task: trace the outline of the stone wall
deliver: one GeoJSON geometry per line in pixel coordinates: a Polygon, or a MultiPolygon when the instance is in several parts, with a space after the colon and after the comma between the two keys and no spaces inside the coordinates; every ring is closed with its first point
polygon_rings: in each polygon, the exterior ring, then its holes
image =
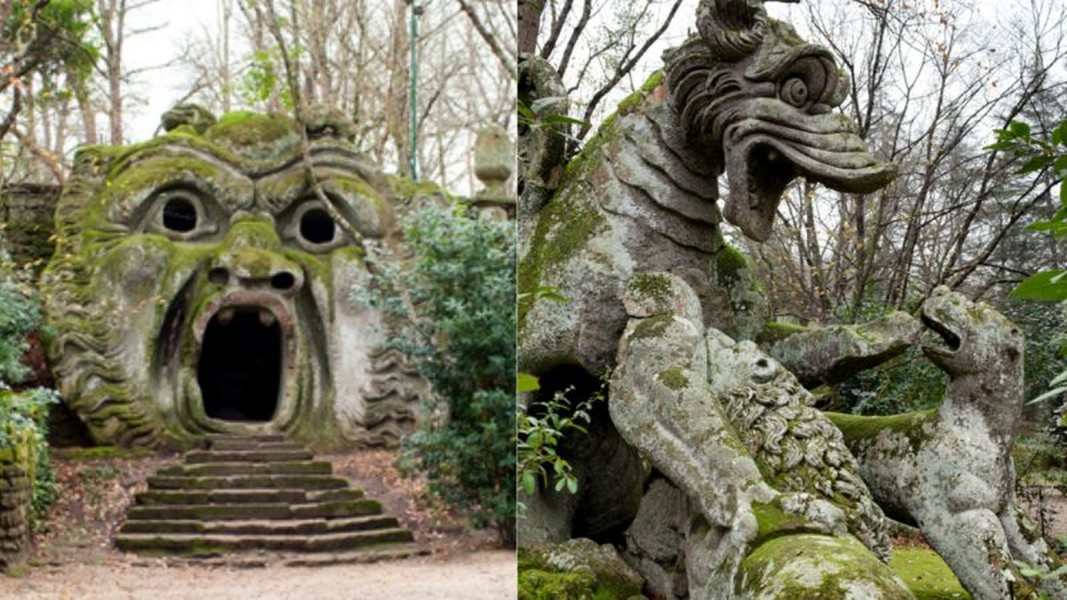
{"type": "Polygon", "coordinates": [[[13,184],[0,189],[0,224],[4,225],[0,238],[4,246],[18,265],[36,264],[35,269],[39,271],[51,256],[53,249],[51,238],[53,231],[53,214],[61,190],[60,186],[36,184],[13,184]]]}
{"type": "Polygon", "coordinates": [[[30,533],[30,510],[32,495],[30,471],[27,467],[31,460],[28,452],[20,452],[10,449],[2,449],[0,453],[0,569],[4,569],[21,561],[29,547],[30,533]]]}

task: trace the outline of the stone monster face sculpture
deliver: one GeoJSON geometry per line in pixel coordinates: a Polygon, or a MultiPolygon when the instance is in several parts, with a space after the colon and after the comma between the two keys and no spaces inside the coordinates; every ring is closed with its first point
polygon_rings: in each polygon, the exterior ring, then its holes
{"type": "Polygon", "coordinates": [[[77,157],[75,171],[57,210],[58,246],[43,279],[47,314],[55,335],[49,350],[64,401],[78,414],[96,442],[146,446],[209,432],[284,432],[302,440],[328,444],[389,442],[414,421],[414,407],[396,356],[377,351],[379,315],[349,299],[349,290],[366,275],[365,247],[386,238],[393,224],[387,180],[365,164],[344,136],[345,124],[324,119],[308,129],[312,167],[329,203],[324,205],[309,186],[295,121],[275,115],[231,114],[218,121],[198,108],[185,106],[170,112],[163,120],[169,132],[137,146],[84,148],[77,157]]]}
{"type": "Polygon", "coordinates": [[[760,1],[703,0],[698,9],[697,24],[700,35],[666,54],[667,79],[680,127],[693,145],[710,150],[713,163],[726,171],[729,184],[722,215],[755,241],[769,239],[778,201],[786,186],[797,176],[803,176],[843,192],[868,193],[886,185],[895,176],[895,168],[872,157],[849,117],[831,111],[847,97],[848,83],[840,75],[828,49],[803,41],[790,25],[769,19],[760,1]]]}

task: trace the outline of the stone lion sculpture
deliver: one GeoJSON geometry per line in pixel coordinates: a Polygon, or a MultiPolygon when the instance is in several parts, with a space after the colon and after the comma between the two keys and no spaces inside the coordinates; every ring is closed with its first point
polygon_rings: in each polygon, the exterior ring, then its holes
{"type": "Polygon", "coordinates": [[[313,193],[301,155],[301,133],[295,121],[284,116],[236,113],[218,119],[200,107],[184,104],[164,115],[165,135],[127,147],[85,147],[78,152],[74,171],[56,210],[57,249],[41,280],[48,320],[55,333],[48,349],[63,400],[82,420],[96,443],[151,446],[213,432],[281,432],[318,445],[389,444],[414,424],[419,392],[417,381],[397,354],[381,350],[380,315],[350,298],[349,290],[365,280],[368,251],[393,235],[393,208],[404,182],[384,176],[364,161],[347,136],[352,126],[326,110],[308,124],[312,170],[325,193],[326,204],[313,193]]]}

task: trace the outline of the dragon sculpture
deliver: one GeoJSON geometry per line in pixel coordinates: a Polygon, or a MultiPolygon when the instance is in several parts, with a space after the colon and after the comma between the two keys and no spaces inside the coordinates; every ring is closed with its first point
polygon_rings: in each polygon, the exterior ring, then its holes
{"type": "MultiPolygon", "coordinates": [[[[790,350],[776,361],[753,344],[767,323],[766,304],[744,256],[723,241],[722,217],[756,242],[769,238],[780,197],[789,183],[800,176],[847,193],[868,193],[889,184],[896,170],[869,153],[850,118],[834,111],[849,91],[828,49],[804,42],[789,25],[769,18],[758,0],[701,0],[697,12],[697,35],[664,55],[665,68],[609,117],[580,153],[564,165],[562,136],[551,125],[520,128],[519,368],[540,377],[543,394],[595,390],[604,372],[611,372],[606,411],[596,414],[588,435],[569,437],[562,446],[581,481],[577,498],[542,490],[525,500],[528,518],[520,522],[520,539],[532,543],[558,542],[575,535],[637,543],[627,528],[638,513],[651,468],[686,498],[687,516],[674,520],[687,583],[683,589],[654,589],[666,597],[730,598],[734,597],[907,598],[911,595],[883,564],[889,555],[884,519],[840,433],[788,369],[797,363],[790,350]],[[727,180],[720,214],[719,176],[727,180]]],[[[849,353],[806,368],[805,382],[838,381],[849,371],[872,367],[913,343],[921,325],[900,312],[869,327],[805,335],[801,351],[849,353]]],[[[521,69],[519,95],[528,106],[540,98],[556,113],[567,112],[561,84],[545,61],[527,56],[521,69]]],[[[522,399],[534,411],[538,404],[535,396],[522,399]]],[[[667,578],[642,570],[649,582],[667,578]]]]}

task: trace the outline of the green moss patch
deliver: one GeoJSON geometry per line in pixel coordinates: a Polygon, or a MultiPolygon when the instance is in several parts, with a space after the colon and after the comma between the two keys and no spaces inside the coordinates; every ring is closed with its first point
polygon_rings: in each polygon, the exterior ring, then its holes
{"type": "Polygon", "coordinates": [[[682,368],[675,366],[664,371],[659,374],[660,380],[668,387],[673,390],[678,391],[688,386],[689,382],[682,368]]]}
{"type": "Polygon", "coordinates": [[[905,583],[918,600],[947,600],[970,599],[970,594],[965,591],[954,574],[937,553],[931,549],[923,547],[902,547],[893,549],[889,566],[905,583]]]}
{"type": "Polygon", "coordinates": [[[845,441],[850,447],[855,443],[873,439],[882,431],[887,431],[902,434],[910,440],[913,451],[917,451],[923,442],[929,435],[927,427],[937,422],[937,409],[930,409],[925,411],[886,416],[867,416],[828,412],[824,413],[842,433],[845,441]]]}

